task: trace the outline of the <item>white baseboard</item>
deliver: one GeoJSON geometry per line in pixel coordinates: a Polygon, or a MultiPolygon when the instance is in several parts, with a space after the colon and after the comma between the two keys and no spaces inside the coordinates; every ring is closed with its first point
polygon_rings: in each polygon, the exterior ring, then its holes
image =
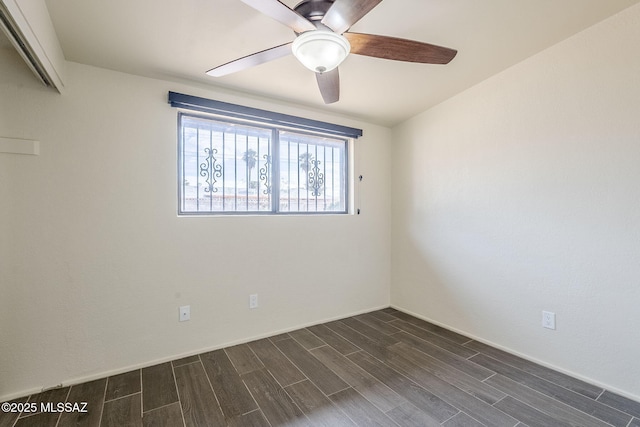
{"type": "Polygon", "coordinates": [[[16,399],[21,397],[39,393],[43,391],[55,388],[65,387],[116,375],[139,369],[148,367],[178,359],[212,351],[269,337],[307,327],[325,323],[382,309],[388,307],[388,305],[378,307],[374,307],[346,314],[312,322],[298,325],[254,336],[246,337],[229,342],[183,353],[176,354],[156,359],[143,363],[131,365],[116,369],[79,377],[76,377],[66,380],[59,384],[46,386],[22,391],[0,396],[0,402],[16,399]]]}
{"type": "Polygon", "coordinates": [[[404,308],[392,304],[390,307],[402,312],[423,320],[451,331],[465,336],[477,341],[499,349],[513,355],[556,371],[604,389],[635,401],[640,402],[640,397],[594,379],[559,367],[530,356],[516,351],[509,348],[462,330],[457,329],[404,308]]]}

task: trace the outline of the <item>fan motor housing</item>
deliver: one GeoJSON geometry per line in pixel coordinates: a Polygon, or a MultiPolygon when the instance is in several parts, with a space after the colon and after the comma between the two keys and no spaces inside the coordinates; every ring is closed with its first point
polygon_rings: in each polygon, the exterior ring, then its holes
{"type": "Polygon", "coordinates": [[[334,0],[304,0],[295,6],[294,9],[296,12],[303,16],[310,21],[314,22],[317,21],[319,22],[325,15],[334,2],[334,0]]]}

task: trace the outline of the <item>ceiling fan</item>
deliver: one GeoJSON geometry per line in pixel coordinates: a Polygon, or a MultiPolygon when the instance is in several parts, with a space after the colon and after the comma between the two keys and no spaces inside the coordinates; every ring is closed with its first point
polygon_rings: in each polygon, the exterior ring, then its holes
{"type": "Polygon", "coordinates": [[[216,77],[223,76],[292,54],[306,67],[316,73],[316,79],[325,104],[333,103],[339,100],[339,77],[338,66],[350,53],[386,59],[411,62],[435,64],[448,64],[458,52],[448,48],[406,39],[377,35],[348,32],[347,30],[383,0],[304,0],[292,9],[277,0],[241,0],[246,4],[291,28],[297,34],[294,41],[242,57],[209,70],[206,74],[216,77]]]}

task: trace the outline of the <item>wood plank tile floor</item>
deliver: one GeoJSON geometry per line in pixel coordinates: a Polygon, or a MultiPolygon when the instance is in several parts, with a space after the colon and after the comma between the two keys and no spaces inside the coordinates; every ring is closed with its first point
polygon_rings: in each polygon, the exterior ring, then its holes
{"type": "Polygon", "coordinates": [[[598,426],[640,427],[640,403],[509,354],[393,309],[389,308],[248,343],[206,353],[78,385],[48,391],[13,401],[37,412],[0,412],[0,427],[135,426],[189,427],[194,426],[362,426],[529,427],[598,426]],[[54,411],[58,402],[66,402],[73,411],[54,411]],[[86,413],[71,404],[86,402],[86,413]]]}

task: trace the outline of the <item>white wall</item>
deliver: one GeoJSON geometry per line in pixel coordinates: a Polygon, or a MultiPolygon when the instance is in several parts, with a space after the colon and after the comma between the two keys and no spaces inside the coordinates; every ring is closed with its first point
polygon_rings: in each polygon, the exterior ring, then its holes
{"type": "Polygon", "coordinates": [[[392,305],[609,387],[631,397],[640,397],[640,140],[640,6],[635,6],[525,61],[394,128],[392,202],[392,305]],[[557,331],[541,328],[541,310],[557,312],[557,331]]]}
{"type": "Polygon", "coordinates": [[[40,87],[14,52],[0,51],[0,136],[40,140],[40,156],[0,155],[0,401],[57,384],[80,381],[163,360],[389,305],[390,267],[390,129],[311,111],[198,87],[142,78],[76,64],[68,63],[65,95],[40,87]],[[355,142],[355,173],[366,178],[358,187],[362,215],[177,218],[176,159],[177,112],[165,101],[170,90],[363,128],[365,136],[355,142]],[[178,323],[178,306],[191,304],[191,322],[178,323]],[[248,310],[248,294],[259,293],[260,308],[248,310]]]}

